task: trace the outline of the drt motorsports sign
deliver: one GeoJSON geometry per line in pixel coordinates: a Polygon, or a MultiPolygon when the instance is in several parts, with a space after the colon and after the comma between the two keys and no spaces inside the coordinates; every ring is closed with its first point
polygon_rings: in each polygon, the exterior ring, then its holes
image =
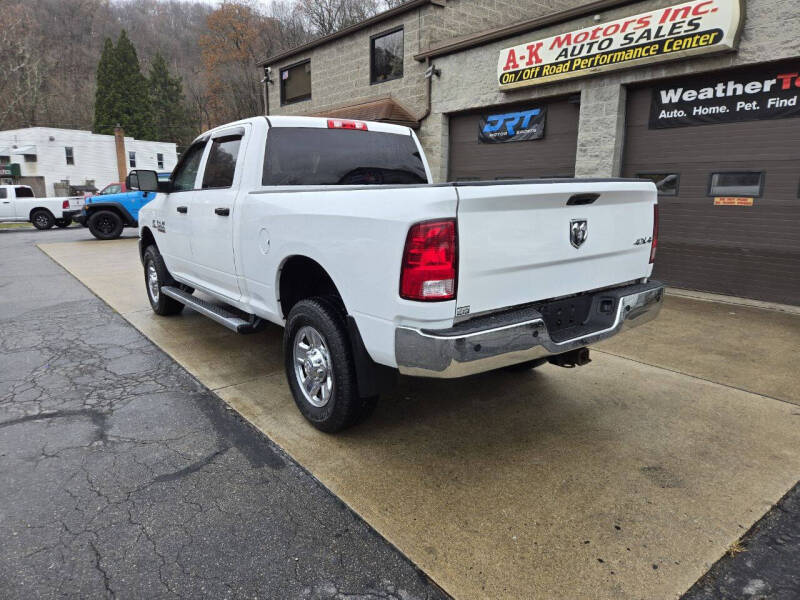
{"type": "Polygon", "coordinates": [[[598,73],[714,52],[732,50],[736,47],[742,19],[740,0],[694,0],[680,4],[523,44],[502,50],[498,62],[498,82],[501,90],[505,90],[598,73]]]}

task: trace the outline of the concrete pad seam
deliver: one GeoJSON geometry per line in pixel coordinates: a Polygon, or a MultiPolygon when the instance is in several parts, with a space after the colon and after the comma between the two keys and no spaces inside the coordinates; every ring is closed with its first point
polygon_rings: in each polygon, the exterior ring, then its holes
{"type": "Polygon", "coordinates": [[[272,375],[280,372],[280,368],[276,370],[273,370],[251,378],[221,386],[213,388],[208,388],[215,392],[238,386],[247,383],[254,381],[263,377],[272,375]]]}
{"type": "Polygon", "coordinates": [[[800,306],[777,303],[711,293],[679,288],[667,287],[667,294],[671,296],[701,301],[736,306],[740,306],[790,314],[800,315],[800,306]]]}
{"type": "Polygon", "coordinates": [[[795,403],[768,395],[743,388],[715,381],[701,376],[695,375],[671,368],[642,361],[626,356],[603,350],[592,348],[592,351],[609,355],[626,360],[688,377],[694,379],[707,382],[716,385],[726,388],[735,390],[750,394],[792,406],[798,406],[795,403]]]}

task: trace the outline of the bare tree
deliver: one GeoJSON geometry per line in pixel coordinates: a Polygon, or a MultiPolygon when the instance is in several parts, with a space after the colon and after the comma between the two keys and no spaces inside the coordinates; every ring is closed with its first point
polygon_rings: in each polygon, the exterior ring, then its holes
{"type": "Polygon", "coordinates": [[[364,20],[380,12],[384,6],[382,0],[299,0],[297,6],[299,10],[313,32],[321,36],[326,35],[364,20]]]}
{"type": "Polygon", "coordinates": [[[31,34],[32,16],[24,6],[18,5],[5,10],[0,25],[0,88],[3,98],[0,102],[0,128],[7,126],[17,126],[23,123],[34,121],[39,107],[45,69],[42,58],[36,50],[37,45],[31,34]]]}

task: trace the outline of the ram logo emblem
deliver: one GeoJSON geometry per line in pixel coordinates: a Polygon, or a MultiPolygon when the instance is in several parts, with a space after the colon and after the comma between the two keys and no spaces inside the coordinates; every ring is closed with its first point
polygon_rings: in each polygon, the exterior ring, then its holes
{"type": "Polygon", "coordinates": [[[578,248],[584,243],[588,235],[588,223],[586,219],[572,219],[570,222],[570,242],[573,247],[578,248]]]}

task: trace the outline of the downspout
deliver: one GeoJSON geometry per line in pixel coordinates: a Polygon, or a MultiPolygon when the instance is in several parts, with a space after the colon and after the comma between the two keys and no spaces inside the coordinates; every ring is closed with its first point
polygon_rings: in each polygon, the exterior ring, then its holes
{"type": "Polygon", "coordinates": [[[420,123],[431,114],[432,107],[432,82],[433,76],[439,77],[441,74],[441,70],[435,67],[432,62],[430,57],[426,57],[426,66],[425,77],[427,81],[426,108],[424,113],[417,119],[420,123]]]}

